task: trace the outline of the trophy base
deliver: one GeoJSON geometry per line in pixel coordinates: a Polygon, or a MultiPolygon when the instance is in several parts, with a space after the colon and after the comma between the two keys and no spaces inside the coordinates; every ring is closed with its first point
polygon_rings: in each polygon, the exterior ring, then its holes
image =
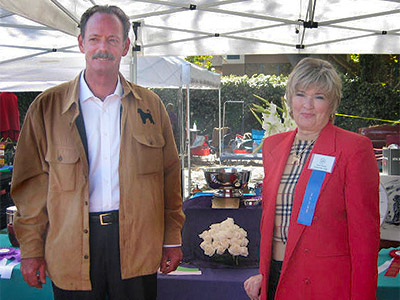
{"type": "Polygon", "coordinates": [[[236,198],[220,197],[216,197],[214,196],[212,200],[212,208],[224,208],[235,209],[239,208],[240,200],[240,198],[236,198]]]}
{"type": "Polygon", "coordinates": [[[242,190],[234,189],[220,189],[213,194],[214,198],[242,198],[243,194],[241,191],[242,190]]]}

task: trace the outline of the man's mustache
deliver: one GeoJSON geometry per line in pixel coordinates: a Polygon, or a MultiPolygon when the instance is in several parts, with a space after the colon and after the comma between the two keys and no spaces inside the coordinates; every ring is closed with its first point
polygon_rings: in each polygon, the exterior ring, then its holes
{"type": "Polygon", "coordinates": [[[97,53],[93,54],[92,59],[100,58],[111,59],[109,60],[114,60],[115,58],[111,53],[107,53],[107,52],[105,53],[97,53]]]}

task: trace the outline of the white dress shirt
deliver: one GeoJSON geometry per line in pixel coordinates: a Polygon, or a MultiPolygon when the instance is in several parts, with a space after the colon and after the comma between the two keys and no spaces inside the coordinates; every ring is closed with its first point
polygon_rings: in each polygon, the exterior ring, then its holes
{"type": "Polygon", "coordinates": [[[84,78],[84,72],[81,72],[79,98],[86,131],[88,149],[89,165],[89,212],[102,212],[114,210],[118,210],[120,198],[118,165],[119,166],[120,139],[121,107],[121,98],[123,94],[123,89],[119,77],[115,91],[106,97],[103,101],[93,95],[84,78]]]}

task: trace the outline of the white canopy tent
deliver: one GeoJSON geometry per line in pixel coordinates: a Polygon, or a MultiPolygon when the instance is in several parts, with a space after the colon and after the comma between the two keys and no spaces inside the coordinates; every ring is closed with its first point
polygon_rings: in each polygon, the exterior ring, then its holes
{"type": "Polygon", "coordinates": [[[400,41],[400,29],[398,22],[400,15],[400,0],[299,0],[183,0],[40,0],[0,0],[0,7],[57,30],[76,36],[78,31],[79,18],[86,9],[94,4],[116,4],[125,11],[133,22],[139,24],[137,38],[143,55],[179,55],[230,54],[323,53],[399,53],[400,41]]]}

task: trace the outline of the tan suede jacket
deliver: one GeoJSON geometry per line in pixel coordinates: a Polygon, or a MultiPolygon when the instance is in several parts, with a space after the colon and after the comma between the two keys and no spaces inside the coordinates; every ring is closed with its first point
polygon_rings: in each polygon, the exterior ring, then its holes
{"type": "MultiPolygon", "coordinates": [[[[79,92],[79,75],[74,80],[50,89],[39,95],[29,108],[17,146],[12,182],[11,195],[18,209],[14,225],[23,258],[45,257],[49,277],[59,288],[71,290],[91,290],[89,274],[89,200],[88,163],[84,147],[75,122],[79,112],[78,98],[79,92]]],[[[184,220],[180,190],[180,165],[167,112],[158,96],[151,91],[128,82],[120,75],[124,93],[121,99],[122,106],[119,174],[120,188],[120,211],[119,215],[121,260],[121,272],[124,279],[156,272],[160,264],[163,244],[181,244],[181,230],[184,220]]]]}

